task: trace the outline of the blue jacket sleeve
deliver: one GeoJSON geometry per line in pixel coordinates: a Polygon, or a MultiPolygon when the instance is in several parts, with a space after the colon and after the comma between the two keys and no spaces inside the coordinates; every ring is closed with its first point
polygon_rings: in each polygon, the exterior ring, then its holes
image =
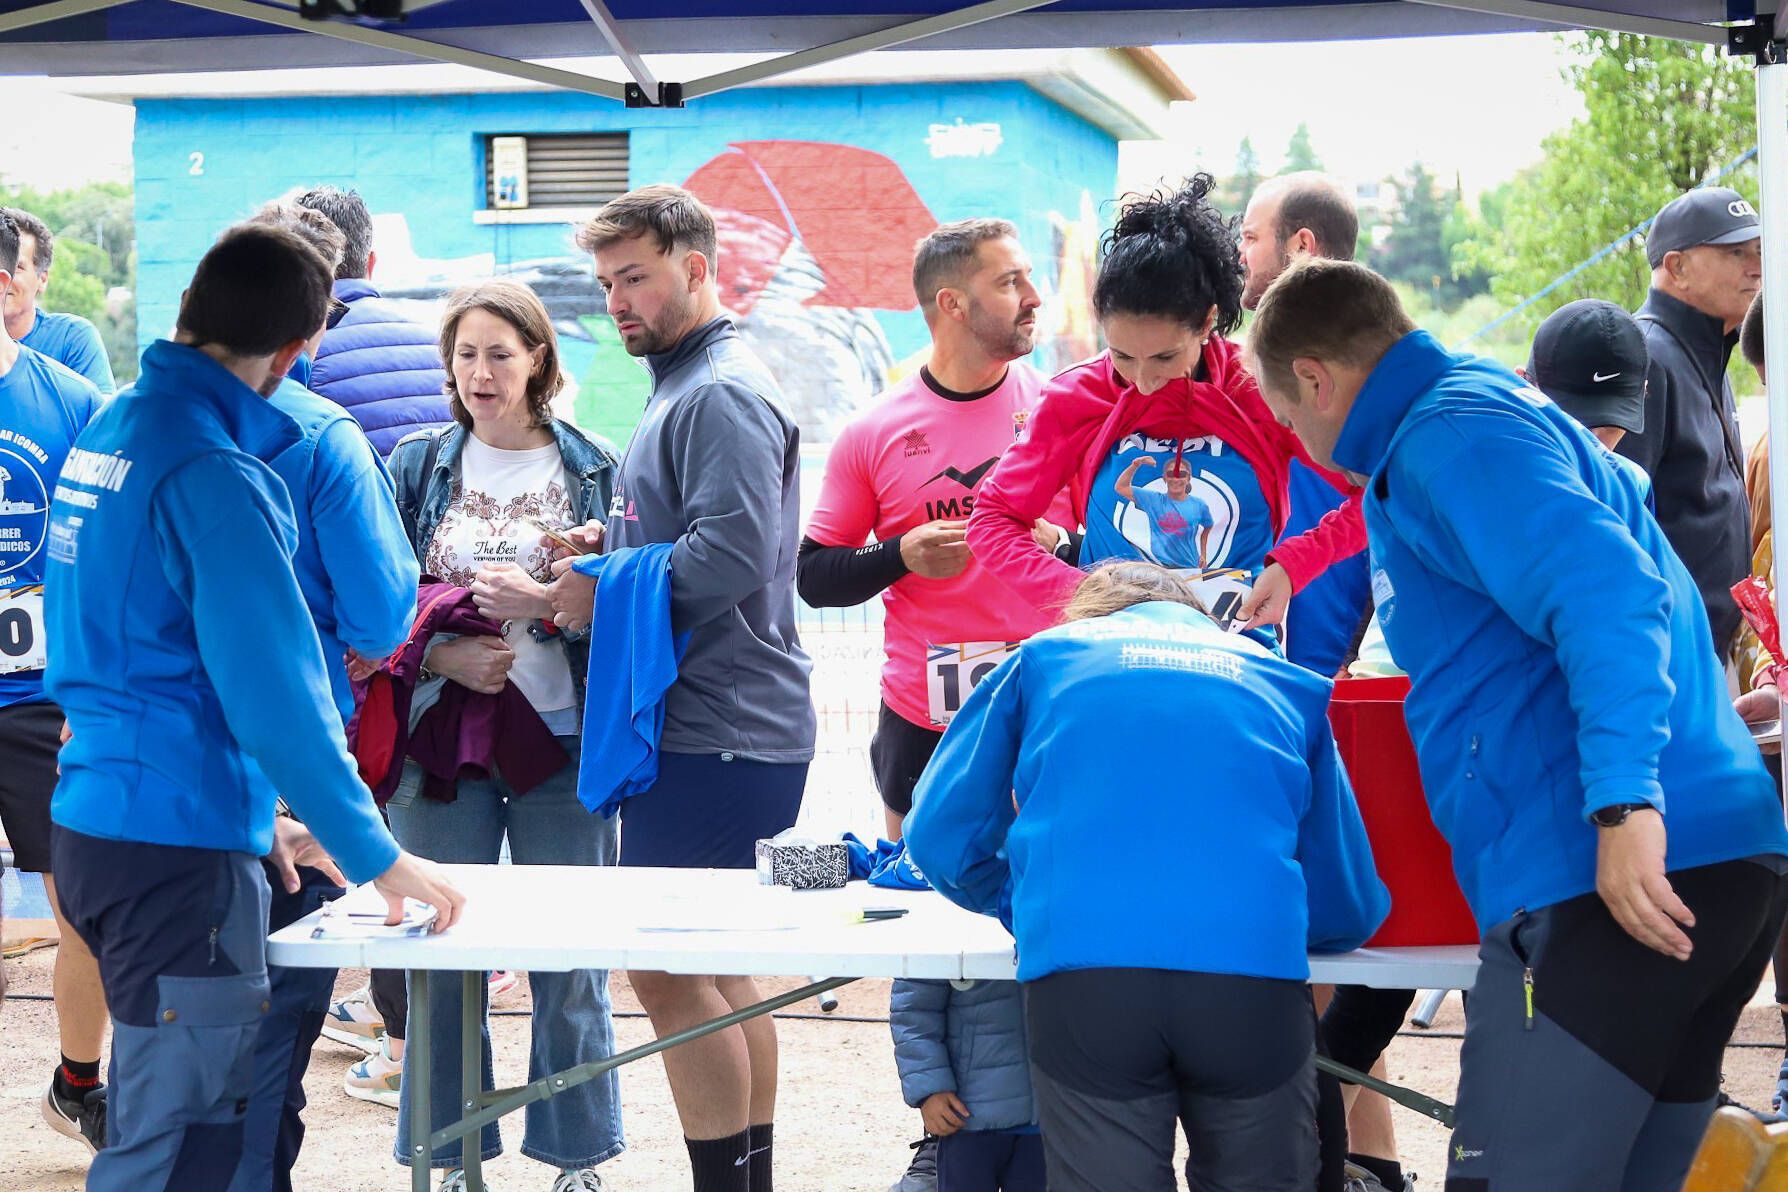
{"type": "Polygon", "coordinates": [[[319,640],[291,567],[288,542],[281,532],[283,485],[265,465],[240,457],[212,453],[189,462],[165,479],[153,498],[151,517],[169,580],[189,607],[201,664],[221,703],[232,737],[258,765],[352,881],[378,877],[400,853],[347,752],[344,731],[335,711],[319,640]],[[268,640],[279,643],[277,651],[264,648],[268,640]]]}
{"type": "Polygon", "coordinates": [[[901,979],[892,983],[890,1023],[903,1098],[910,1107],[919,1108],[928,1097],[940,1092],[957,1091],[957,1082],[950,1060],[947,1039],[947,1011],[953,991],[948,981],[901,979]]]}
{"type": "Polygon", "coordinates": [[[326,427],[317,442],[310,497],[311,524],[333,594],[338,633],[342,641],[369,659],[383,659],[404,642],[414,618],[419,569],[396,506],[392,479],[357,425],[345,418],[326,427]]]}
{"type": "Polygon", "coordinates": [[[915,791],[914,808],[904,822],[908,854],[940,893],[963,908],[1000,917],[1010,926],[1008,885],[1011,873],[1004,852],[1005,839],[1016,817],[1013,793],[1024,713],[1021,686],[1022,648],[973,689],[942,738],[915,791]]]}
{"type": "MultiPolygon", "coordinates": [[[[1669,585],[1618,515],[1592,492],[1562,448],[1537,427],[1500,420],[1492,433],[1469,434],[1455,425],[1400,448],[1399,455],[1418,460],[1421,473],[1403,499],[1424,512],[1426,551],[1441,572],[1488,595],[1522,631],[1554,652],[1577,717],[1585,817],[1604,806],[1642,801],[1664,810],[1658,767],[1675,690],[1664,661],[1669,658],[1672,597],[1669,585]]],[[[1399,485],[1392,476],[1392,501],[1398,501],[1399,485]]]]}
{"type": "Polygon", "coordinates": [[[1365,827],[1325,718],[1314,720],[1309,760],[1310,799],[1300,826],[1298,858],[1304,874],[1308,904],[1308,948],[1317,952],[1341,952],[1360,947],[1384,921],[1390,907],[1390,894],[1378,876],[1365,827]]]}

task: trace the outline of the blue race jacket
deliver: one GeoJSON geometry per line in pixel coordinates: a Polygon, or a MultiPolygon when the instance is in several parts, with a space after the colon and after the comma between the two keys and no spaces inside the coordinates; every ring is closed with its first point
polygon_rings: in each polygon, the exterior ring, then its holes
{"type": "Polygon", "coordinates": [[[978,981],[961,990],[945,980],[900,979],[892,983],[890,1023],[903,1098],[913,1109],[938,1092],[955,1092],[970,1112],[965,1131],[1016,1130],[1036,1124],[1037,1116],[1029,1070],[1028,1047],[1020,985],[1010,981],[978,981]]]}
{"type": "Polygon", "coordinates": [[[964,908],[999,916],[1016,935],[1019,981],[1082,968],[1135,967],[1303,980],[1308,978],[1307,952],[1357,948],[1385,918],[1390,899],[1375,870],[1365,831],[1328,725],[1329,682],[1240,635],[1227,634],[1191,607],[1159,601],[1050,629],[1031,638],[977,687],[948,727],[919,784],[905,834],[909,854],[937,890],[964,908]]]}
{"type": "Polygon", "coordinates": [[[346,409],[359,422],[379,455],[387,456],[406,434],[452,421],[436,331],[411,320],[364,279],[337,279],[333,296],[346,305],[346,311],[326,330],[314,360],[308,387],[346,409]]]}
{"type": "Polygon", "coordinates": [[[319,636],[335,705],[345,722],[353,715],[354,701],[343,658],[350,647],[372,661],[386,657],[404,643],[413,619],[419,570],[396,506],[392,479],[353,418],[333,403],[287,379],[274,394],[270,404],[295,420],[303,439],[272,459],[269,464],[285,485],[292,502],[298,542],[292,565],[319,636]]]}
{"type": "MultiPolygon", "coordinates": [[[[13,365],[0,379],[0,592],[42,584],[46,570],[50,499],[67,453],[79,434],[103,403],[93,384],[48,357],[22,346],[13,365]]],[[[0,707],[44,700],[42,669],[0,672],[0,707]]],[[[0,662],[35,653],[45,644],[30,641],[33,632],[13,627],[0,643],[0,662]]]]}
{"type": "Polygon", "coordinates": [[[252,758],[353,881],[366,881],[387,869],[399,852],[355,770],[333,704],[321,647],[291,565],[298,537],[286,488],[266,463],[301,441],[297,424],[197,349],[161,340],[144,353],[139,380],[95,416],[71,450],[53,500],[46,588],[50,646],[46,689],[66,714],[74,736],[63,749],[51,816],[59,825],[94,837],[263,854],[271,848],[274,796],[248,763],[252,758]]]}
{"type": "Polygon", "coordinates": [[[47,312],[39,309],[31,329],[18,342],[56,361],[89,381],[106,397],[117,389],[114,377],[101,335],[93,324],[83,317],[69,313],[47,312]]]}
{"type": "Polygon", "coordinates": [[[1391,652],[1412,677],[1406,710],[1435,824],[1448,840],[1461,885],[1481,927],[1594,890],[1597,837],[1586,816],[1607,805],[1648,802],[1664,813],[1672,871],[1766,853],[1788,853],[1788,830],[1755,746],[1732,707],[1697,586],[1647,510],[1642,485],[1581,427],[1535,389],[1491,361],[1449,353],[1426,333],[1413,332],[1391,348],[1368,378],[1346,420],[1334,453],[1341,466],[1370,477],[1365,498],[1377,607],[1391,652]]]}
{"type": "Polygon", "coordinates": [[[690,639],[690,632],[672,633],[669,586],[673,544],[656,543],[600,555],[585,555],[573,563],[574,570],[598,578],[596,605],[589,641],[590,654],[601,659],[610,673],[585,690],[578,796],[589,810],[612,818],[625,800],[654,786],[659,772],[658,756],[668,691],[678,676],[678,662],[690,639]]]}

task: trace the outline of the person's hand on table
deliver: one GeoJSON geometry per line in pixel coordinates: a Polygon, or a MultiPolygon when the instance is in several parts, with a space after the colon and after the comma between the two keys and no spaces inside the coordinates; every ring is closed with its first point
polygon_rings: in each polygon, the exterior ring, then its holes
{"type": "Polygon", "coordinates": [[[901,534],[899,550],[902,560],[910,572],[923,578],[936,579],[954,578],[963,572],[971,559],[970,550],[966,541],[966,520],[937,519],[909,530],[901,534]]]}
{"type": "Polygon", "coordinates": [[[954,1092],[946,1091],[933,1094],[924,1101],[920,1108],[925,1129],[929,1134],[941,1137],[952,1135],[962,1129],[970,1116],[969,1112],[954,1092]]]}
{"type": "MultiPolygon", "coordinates": [[[[1737,697],[1734,701],[1734,708],[1746,725],[1754,728],[1778,719],[1780,712],[1780,695],[1778,686],[1767,683],[1737,697]]],[[[1782,748],[1778,742],[1760,743],[1759,748],[1766,753],[1777,753],[1782,748]]]]}
{"type": "Polygon", "coordinates": [[[321,870],[335,885],[346,886],[350,884],[329,855],[306,826],[298,820],[282,815],[275,818],[273,846],[266,858],[275,868],[287,893],[297,893],[301,886],[297,866],[308,866],[321,870]]]}
{"type": "Polygon", "coordinates": [[[1238,609],[1237,622],[1241,629],[1249,630],[1281,624],[1284,620],[1294,593],[1290,576],[1279,563],[1271,563],[1263,570],[1238,609]]]}
{"type": "Polygon", "coordinates": [[[1694,946],[1683,929],[1695,926],[1695,916],[1676,894],[1666,874],[1666,831],[1663,817],[1654,809],[1633,810],[1619,826],[1592,828],[1598,833],[1597,892],[1623,930],[1639,942],[1664,955],[1686,962],[1694,946]]]}
{"type": "Polygon", "coordinates": [[[387,908],[386,925],[395,926],[403,920],[405,898],[411,898],[435,908],[437,913],[430,929],[433,934],[445,931],[460,919],[466,898],[451,884],[439,864],[401,851],[398,859],[372,883],[385,900],[387,908]]]}
{"type": "Polygon", "coordinates": [[[553,622],[561,628],[576,631],[587,627],[593,619],[596,579],[573,570],[574,556],[564,556],[553,563],[554,582],[547,589],[551,605],[553,622]]]}
{"type": "Polygon", "coordinates": [[[553,612],[546,585],[536,580],[521,567],[513,563],[495,563],[479,568],[470,589],[475,604],[482,615],[493,620],[548,619],[553,612]]]}
{"type": "Polygon", "coordinates": [[[467,635],[436,644],[429,650],[424,664],[427,669],[442,677],[482,694],[495,694],[502,691],[514,662],[514,651],[498,637],[480,635],[467,635]]]}

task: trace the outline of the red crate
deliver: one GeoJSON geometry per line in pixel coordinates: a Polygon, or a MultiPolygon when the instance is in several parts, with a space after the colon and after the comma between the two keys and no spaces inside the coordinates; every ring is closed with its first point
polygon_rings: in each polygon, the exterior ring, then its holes
{"type": "Polygon", "coordinates": [[[1392,902],[1388,918],[1367,946],[1406,946],[1476,944],[1479,939],[1477,927],[1454,875],[1449,847],[1433,824],[1422,789],[1416,755],[1403,714],[1403,701],[1410,687],[1406,677],[1341,679],[1336,682],[1329,712],[1333,731],[1357,798],[1382,879],[1390,891],[1392,902]]]}

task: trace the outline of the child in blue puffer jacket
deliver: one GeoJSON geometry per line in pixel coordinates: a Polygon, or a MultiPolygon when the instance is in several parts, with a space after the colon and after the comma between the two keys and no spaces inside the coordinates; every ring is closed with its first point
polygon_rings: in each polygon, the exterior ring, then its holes
{"type": "Polygon", "coordinates": [[[893,985],[890,1020],[905,1103],[921,1111],[927,1135],[937,1136],[938,1192],[1044,1192],[1045,1162],[1032,1091],[1023,1007],[1018,983],[1009,981],[898,980],[893,985]]]}

